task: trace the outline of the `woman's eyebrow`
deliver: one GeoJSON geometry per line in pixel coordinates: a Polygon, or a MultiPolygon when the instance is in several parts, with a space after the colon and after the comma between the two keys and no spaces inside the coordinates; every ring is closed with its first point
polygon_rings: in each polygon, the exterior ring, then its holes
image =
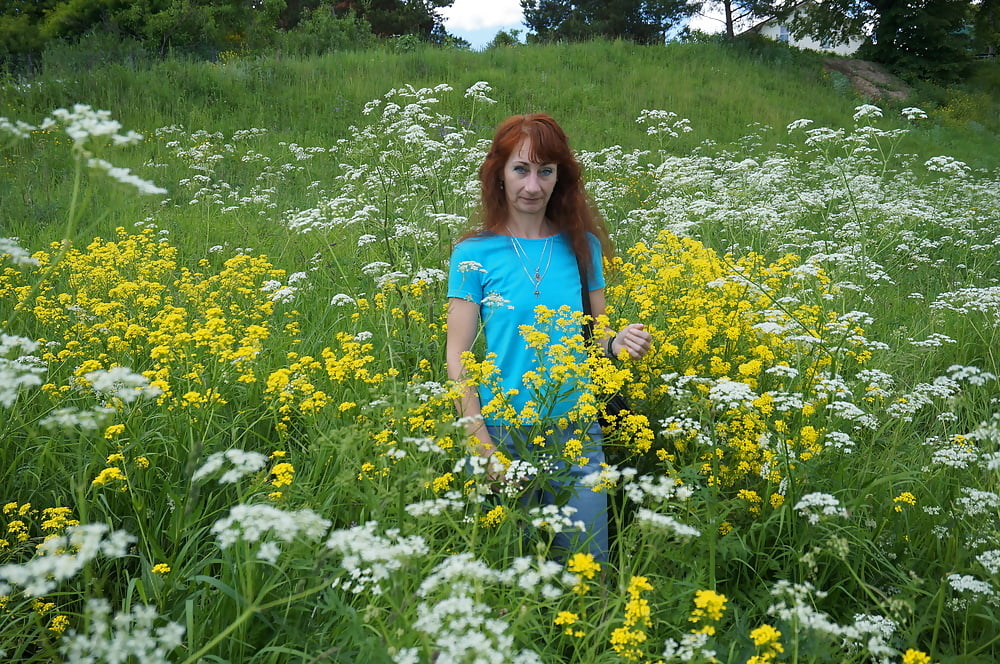
{"type": "Polygon", "coordinates": [[[512,165],[537,165],[542,167],[547,166],[555,166],[557,162],[538,162],[522,160],[519,160],[512,162],[512,165]]]}

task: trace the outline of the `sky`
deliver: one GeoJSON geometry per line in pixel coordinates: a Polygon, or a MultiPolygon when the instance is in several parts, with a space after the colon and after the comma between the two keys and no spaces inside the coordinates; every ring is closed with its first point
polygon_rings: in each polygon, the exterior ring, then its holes
{"type": "Polygon", "coordinates": [[[444,27],[449,33],[465,39],[471,43],[473,49],[482,49],[501,30],[519,29],[523,40],[526,29],[523,23],[523,13],[520,6],[520,0],[455,0],[452,6],[442,9],[441,13],[444,18],[444,27]]]}
{"type": "MultiPolygon", "coordinates": [[[[475,50],[482,49],[491,41],[498,31],[515,29],[520,30],[522,42],[527,31],[523,23],[523,13],[520,6],[520,0],[454,0],[453,6],[441,9],[441,13],[444,18],[444,26],[449,33],[467,40],[475,50]]],[[[699,20],[696,16],[692,21],[692,27],[706,32],[715,32],[719,30],[718,20],[704,19],[699,20]]]]}

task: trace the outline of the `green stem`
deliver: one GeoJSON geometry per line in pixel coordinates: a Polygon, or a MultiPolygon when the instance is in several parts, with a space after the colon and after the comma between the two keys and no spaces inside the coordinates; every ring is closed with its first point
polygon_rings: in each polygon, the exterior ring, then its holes
{"type": "Polygon", "coordinates": [[[247,607],[237,618],[203,647],[183,661],[182,664],[192,664],[197,661],[246,621],[255,614],[266,611],[284,604],[289,604],[306,598],[328,587],[329,583],[325,581],[320,584],[307,589],[299,593],[257,606],[252,604],[247,607]]]}

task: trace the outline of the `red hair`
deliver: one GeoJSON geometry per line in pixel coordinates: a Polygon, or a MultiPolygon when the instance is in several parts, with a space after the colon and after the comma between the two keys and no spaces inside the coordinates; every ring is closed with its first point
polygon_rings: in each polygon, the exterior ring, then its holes
{"type": "Polygon", "coordinates": [[[496,232],[506,224],[508,215],[508,202],[501,186],[504,168],[508,160],[523,140],[529,141],[531,159],[536,162],[557,164],[557,179],[546,209],[546,216],[560,232],[567,232],[574,252],[587,272],[591,266],[591,253],[587,233],[592,233],[599,239],[605,256],[613,256],[613,249],[603,219],[592,203],[585,190],[580,166],[571,151],[567,136],[554,119],[544,113],[510,116],[497,127],[490,150],[479,170],[481,189],[480,228],[469,235],[484,231],[496,232]]]}

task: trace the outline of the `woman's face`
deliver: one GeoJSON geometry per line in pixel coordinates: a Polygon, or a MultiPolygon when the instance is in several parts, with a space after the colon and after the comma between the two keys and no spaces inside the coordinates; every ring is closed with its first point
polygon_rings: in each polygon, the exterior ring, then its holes
{"type": "Polygon", "coordinates": [[[513,212],[529,215],[544,214],[549,200],[557,180],[557,163],[541,163],[532,161],[530,141],[523,139],[505,163],[502,181],[509,209],[513,212]]]}

